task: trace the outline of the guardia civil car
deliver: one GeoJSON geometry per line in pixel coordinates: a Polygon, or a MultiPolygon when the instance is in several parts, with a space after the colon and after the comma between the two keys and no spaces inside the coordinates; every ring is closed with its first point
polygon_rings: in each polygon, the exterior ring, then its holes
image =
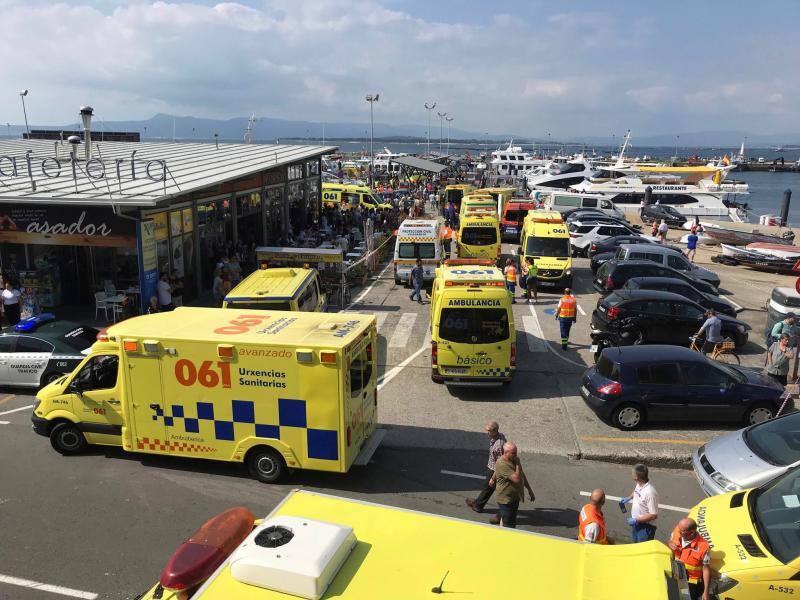
{"type": "Polygon", "coordinates": [[[96,340],[98,329],[63,320],[56,320],[52,314],[44,313],[21,321],[16,326],[3,328],[0,332],[0,385],[39,388],[72,371],[85,358],[86,352],[96,340]]]}

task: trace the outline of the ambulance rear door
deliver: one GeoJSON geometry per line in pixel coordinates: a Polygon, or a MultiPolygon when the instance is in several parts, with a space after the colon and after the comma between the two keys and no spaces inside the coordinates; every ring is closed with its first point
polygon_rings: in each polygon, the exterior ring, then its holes
{"type": "Polygon", "coordinates": [[[127,399],[133,432],[133,451],[164,453],[166,445],[161,359],[156,352],[151,355],[141,354],[128,354],[125,358],[127,385],[127,399]]]}
{"type": "Polygon", "coordinates": [[[344,452],[344,471],[350,468],[365,442],[375,430],[377,418],[377,333],[373,323],[362,338],[355,343],[345,357],[348,362],[347,375],[343,392],[344,398],[343,442],[344,452]]]}

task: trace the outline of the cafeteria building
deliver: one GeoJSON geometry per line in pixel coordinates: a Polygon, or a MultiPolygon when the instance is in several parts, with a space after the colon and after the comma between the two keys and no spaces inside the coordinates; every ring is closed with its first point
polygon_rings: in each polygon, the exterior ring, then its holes
{"type": "Polygon", "coordinates": [[[141,143],[110,141],[86,144],[74,137],[71,141],[23,140],[0,140],[0,269],[24,289],[24,299],[38,310],[95,304],[94,293],[107,288],[135,291],[136,302],[143,311],[156,288],[158,274],[166,271],[182,281],[184,304],[210,289],[217,260],[241,246],[278,245],[320,217],[321,157],[337,150],[326,146],[206,143],[141,143]]]}

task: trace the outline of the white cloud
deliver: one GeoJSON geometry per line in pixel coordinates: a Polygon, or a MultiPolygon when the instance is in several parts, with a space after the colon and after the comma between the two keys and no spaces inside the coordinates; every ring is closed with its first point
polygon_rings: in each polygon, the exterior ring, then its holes
{"type": "Polygon", "coordinates": [[[562,80],[553,80],[541,79],[541,80],[526,81],[522,94],[523,98],[537,99],[542,97],[553,98],[563,97],[569,91],[570,87],[566,81],[562,80]]]}

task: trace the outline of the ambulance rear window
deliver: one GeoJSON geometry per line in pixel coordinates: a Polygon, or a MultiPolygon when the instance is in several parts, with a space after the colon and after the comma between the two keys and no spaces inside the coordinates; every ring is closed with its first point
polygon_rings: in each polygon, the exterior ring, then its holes
{"type": "Polygon", "coordinates": [[[273,302],[261,302],[250,300],[237,301],[227,301],[227,308],[230,308],[246,310],[274,310],[287,311],[291,310],[290,303],[287,301],[273,302]]]}
{"type": "Polygon", "coordinates": [[[507,210],[504,215],[504,219],[508,221],[519,221],[523,219],[524,215],[523,211],[517,210],[507,210]]]}
{"type": "Polygon", "coordinates": [[[486,246],[494,244],[497,242],[497,233],[495,229],[491,227],[465,227],[461,233],[461,243],[465,245],[480,246],[486,246]]]}
{"type": "Polygon", "coordinates": [[[431,259],[435,258],[435,243],[412,243],[400,243],[398,250],[398,258],[409,259],[415,258],[426,259],[431,259]]]}
{"type": "Polygon", "coordinates": [[[479,344],[500,342],[509,338],[508,312],[504,309],[490,308],[444,308],[441,313],[439,325],[439,338],[456,343],[470,343],[479,344]]]}
{"type": "Polygon", "coordinates": [[[350,367],[350,381],[351,395],[355,395],[368,385],[372,376],[372,363],[365,348],[360,354],[353,358],[350,367]]]}

